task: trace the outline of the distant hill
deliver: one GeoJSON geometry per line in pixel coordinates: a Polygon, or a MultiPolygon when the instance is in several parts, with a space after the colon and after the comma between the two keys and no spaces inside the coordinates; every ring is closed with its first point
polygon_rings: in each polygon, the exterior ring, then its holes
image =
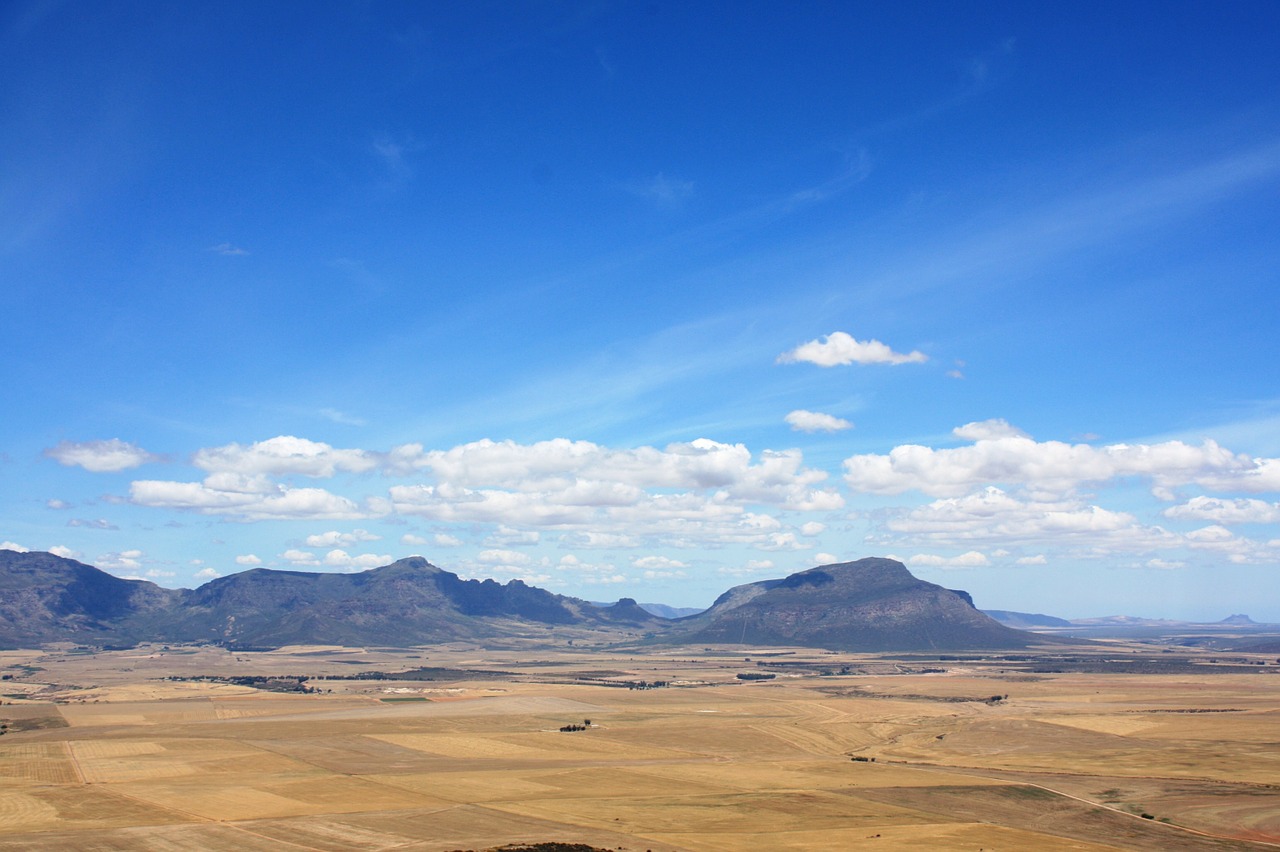
{"type": "Polygon", "coordinates": [[[675,607],[657,603],[642,603],[638,605],[649,613],[665,619],[677,619],[699,614],[706,611],[706,607],[675,607]]]}
{"type": "Polygon", "coordinates": [[[1040,627],[1072,627],[1072,621],[1042,614],[997,610],[981,610],[987,615],[1008,627],[1023,630],[1034,629],[1040,627]]]}
{"type": "Polygon", "coordinates": [[[678,621],[664,642],[721,643],[760,645],[804,645],[838,650],[877,651],[991,649],[1023,648],[1049,641],[1039,636],[1006,627],[976,609],[966,595],[915,578],[902,563],[879,557],[852,562],[819,566],[779,580],[768,580],[735,587],[722,595],[705,613],[678,621]]]}
{"type": "MultiPolygon", "coordinates": [[[[706,607],[676,607],[658,603],[639,603],[638,606],[651,614],[664,619],[676,619],[698,614],[705,611],[706,607]]],[[[592,605],[599,607],[606,607],[614,605],[610,603],[592,601],[592,605]]]]}

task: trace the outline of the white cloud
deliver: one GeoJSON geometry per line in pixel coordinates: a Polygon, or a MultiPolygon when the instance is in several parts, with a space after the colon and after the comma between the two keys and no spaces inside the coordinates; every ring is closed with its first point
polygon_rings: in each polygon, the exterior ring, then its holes
{"type": "Polygon", "coordinates": [[[0,550],[7,550],[15,552],[24,553],[30,552],[29,548],[26,547],[11,541],[7,541],[0,542],[0,550]]]}
{"type": "Polygon", "coordinates": [[[333,549],[326,554],[323,559],[323,566],[354,570],[365,570],[380,567],[391,563],[395,560],[389,555],[380,555],[370,554],[352,555],[341,549],[333,549]]]}
{"type": "Polygon", "coordinates": [[[257,556],[253,554],[245,554],[236,556],[234,561],[239,565],[246,566],[258,566],[262,564],[262,560],[257,556]]]}
{"type": "Polygon", "coordinates": [[[828,414],[803,410],[795,410],[786,415],[785,420],[795,431],[811,432],[834,432],[851,429],[853,425],[850,421],[828,414]]]}
{"type": "Polygon", "coordinates": [[[428,539],[414,534],[404,534],[401,538],[401,543],[410,546],[420,546],[428,544],[428,539]]]}
{"type": "Polygon", "coordinates": [[[894,540],[909,542],[929,541],[944,544],[987,542],[1005,544],[1049,542],[1121,545],[1132,547],[1172,546],[1178,537],[1158,527],[1143,527],[1133,515],[1109,510],[1072,499],[1055,501],[1021,500],[995,487],[990,487],[979,492],[956,498],[946,498],[888,517],[884,522],[884,527],[896,535],[894,540]]]}
{"type": "Polygon", "coordinates": [[[463,542],[455,536],[442,533],[438,533],[433,536],[433,541],[437,546],[446,547],[460,547],[463,542]]]}
{"type": "Polygon", "coordinates": [[[976,551],[969,551],[953,557],[944,557],[928,554],[920,554],[912,556],[907,560],[907,564],[914,566],[920,566],[950,568],[966,568],[983,567],[990,564],[988,557],[983,553],[976,551]]]}
{"type": "Polygon", "coordinates": [[[824,367],[853,364],[887,364],[894,365],[925,362],[929,358],[918,350],[907,354],[895,352],[887,345],[877,340],[860,341],[844,332],[836,331],[820,340],[812,340],[780,355],[777,359],[779,363],[792,363],[805,362],[824,367]]]}
{"type": "Polygon", "coordinates": [[[1048,561],[1045,555],[1041,554],[1031,556],[1021,557],[1014,561],[1017,565],[1028,566],[1035,566],[1046,565],[1048,561]]]}
{"type": "Polygon", "coordinates": [[[457,488],[497,487],[509,492],[537,492],[557,495],[561,504],[591,507],[630,505],[642,500],[647,489],[723,490],[730,498],[782,505],[802,511],[816,503],[818,508],[841,507],[842,499],[833,491],[814,488],[828,477],[825,472],[804,467],[799,450],[762,451],[756,460],[743,444],[726,444],[703,438],[659,448],[610,449],[585,441],[572,441],[562,438],[525,445],[509,441],[495,442],[487,439],[444,450],[423,451],[416,444],[395,448],[388,456],[390,466],[402,472],[412,468],[430,470],[442,484],[457,488]]]}
{"type": "Polygon", "coordinates": [[[1186,563],[1179,561],[1172,561],[1156,558],[1147,561],[1144,566],[1160,570],[1171,570],[1186,567],[1186,563]]]}
{"type": "Polygon", "coordinates": [[[841,561],[836,555],[825,552],[815,553],[814,560],[818,565],[836,564],[841,561]]]}
{"type": "Polygon", "coordinates": [[[809,549],[812,545],[806,544],[799,541],[794,533],[770,533],[761,541],[754,544],[758,549],[770,551],[799,550],[809,549]]]}
{"type": "Polygon", "coordinates": [[[49,548],[48,552],[60,557],[68,559],[79,559],[82,555],[81,553],[65,546],[60,545],[56,545],[49,548]]]}
{"type": "Polygon", "coordinates": [[[775,569],[775,563],[771,560],[750,560],[740,566],[723,566],[717,569],[717,574],[735,577],[757,575],[764,573],[772,573],[775,569]]]}
{"type": "Polygon", "coordinates": [[[1036,442],[1002,421],[987,421],[959,427],[955,433],[975,441],[969,446],[941,450],[919,445],[898,445],[886,455],[870,454],[852,456],[844,461],[846,483],[856,491],[881,494],[896,494],[915,489],[933,496],[956,496],[983,485],[1008,484],[1064,493],[1086,483],[1098,483],[1131,476],[1146,477],[1164,488],[1192,482],[1228,484],[1247,489],[1263,487],[1272,477],[1271,460],[1257,460],[1230,452],[1209,439],[1198,447],[1174,440],[1158,444],[1117,444],[1098,447],[1054,441],[1036,442]]]}
{"type": "Polygon", "coordinates": [[[125,550],[125,551],[106,553],[97,557],[96,566],[103,569],[115,572],[131,572],[131,578],[136,577],[136,572],[142,568],[143,551],[136,549],[125,550]]]}
{"type": "Polygon", "coordinates": [[[315,548],[343,546],[350,546],[360,543],[380,540],[381,536],[369,532],[363,529],[356,529],[347,534],[337,531],[332,531],[308,536],[305,540],[306,546],[315,548]]]}
{"type": "Polygon", "coordinates": [[[246,250],[234,245],[229,242],[224,242],[210,248],[209,250],[224,256],[244,256],[250,253],[246,250]]]}
{"type": "Polygon", "coordinates": [[[540,535],[537,531],[516,529],[501,523],[495,531],[485,539],[484,544],[491,546],[516,546],[537,544],[540,539],[540,535]]]}
{"type": "Polygon", "coordinates": [[[204,483],[143,480],[132,482],[130,489],[130,501],[138,505],[196,511],[204,514],[229,515],[251,520],[292,519],[342,520],[366,517],[370,513],[362,510],[351,500],[317,488],[294,488],[231,475],[219,476],[210,476],[204,483]]]}
{"type": "Polygon", "coordinates": [[[299,475],[316,478],[331,477],[340,471],[362,473],[375,469],[379,463],[378,455],[359,449],[336,449],[328,444],[291,436],[278,436],[246,447],[236,443],[214,448],[201,449],[194,456],[193,463],[198,467],[211,473],[231,473],[249,477],[264,475],[299,475]]]}
{"type": "Polygon", "coordinates": [[[669,571],[688,567],[686,563],[663,556],[645,556],[631,559],[633,566],[638,569],[649,570],[669,571]]]}
{"type": "Polygon", "coordinates": [[[117,439],[83,442],[63,441],[51,448],[45,449],[44,454],[65,466],[78,466],[91,472],[117,472],[138,467],[149,462],[159,461],[160,458],[134,445],[117,439]]]}
{"type": "Polygon", "coordinates": [[[1021,430],[1011,425],[1003,419],[990,419],[983,421],[972,422],[956,428],[952,430],[956,436],[970,441],[991,440],[1002,438],[1029,438],[1027,434],[1021,430]]]}
{"type": "Polygon", "coordinates": [[[1262,523],[1280,523],[1280,503],[1270,503],[1256,499],[1224,499],[1198,495],[1181,505],[1168,508],[1162,513],[1165,517],[1190,520],[1211,521],[1221,524],[1262,523]]]}
{"type": "Polygon", "coordinates": [[[205,581],[220,578],[221,573],[210,567],[205,567],[198,571],[193,575],[196,579],[205,581]]]}
{"type": "Polygon", "coordinates": [[[810,537],[818,535],[825,531],[827,527],[824,523],[810,521],[801,525],[800,530],[801,534],[810,537]]]}
{"type": "Polygon", "coordinates": [[[531,558],[525,553],[506,549],[488,549],[480,552],[476,557],[478,562],[488,565],[506,565],[511,566],[526,565],[531,562],[531,558]]]}
{"type": "Polygon", "coordinates": [[[568,534],[561,536],[561,543],[566,546],[595,549],[628,549],[640,546],[640,539],[632,535],[586,531],[568,534]]]}
{"type": "Polygon", "coordinates": [[[321,563],[315,554],[297,549],[290,549],[279,554],[280,557],[291,564],[297,566],[317,566],[321,563]]]}
{"type": "Polygon", "coordinates": [[[72,508],[72,504],[57,498],[46,500],[46,506],[51,509],[58,510],[64,510],[72,508]]]}

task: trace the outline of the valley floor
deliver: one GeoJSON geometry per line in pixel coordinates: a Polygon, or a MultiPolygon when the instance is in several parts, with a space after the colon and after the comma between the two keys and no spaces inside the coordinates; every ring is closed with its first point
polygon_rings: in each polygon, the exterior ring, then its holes
{"type": "Polygon", "coordinates": [[[992,660],[934,662],[792,650],[686,649],[640,652],[452,647],[415,650],[304,648],[249,654],[210,648],[144,648],[102,653],[0,651],[5,735],[0,737],[0,849],[473,850],[520,842],[560,841],[626,850],[740,850],[903,849],[959,850],[1260,849],[1280,847],[1280,674],[1265,670],[1173,673],[1033,672],[992,660]]]}

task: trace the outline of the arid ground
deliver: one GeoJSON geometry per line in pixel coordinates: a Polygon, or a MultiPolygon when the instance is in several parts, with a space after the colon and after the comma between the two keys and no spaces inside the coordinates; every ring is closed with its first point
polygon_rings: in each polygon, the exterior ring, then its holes
{"type": "Polygon", "coordinates": [[[560,841],[621,850],[1018,849],[1260,849],[1280,847],[1280,666],[1273,657],[1218,659],[1125,646],[1054,659],[983,655],[898,658],[787,649],[695,648],[636,651],[542,647],[490,649],[459,645],[410,650],[305,648],[249,653],[202,647],[0,652],[3,734],[0,738],[0,849],[473,850],[520,842],[560,841]]]}

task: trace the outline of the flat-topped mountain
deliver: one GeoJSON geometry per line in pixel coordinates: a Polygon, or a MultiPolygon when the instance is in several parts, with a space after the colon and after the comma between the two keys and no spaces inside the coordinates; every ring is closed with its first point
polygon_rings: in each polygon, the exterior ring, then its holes
{"type": "Polygon", "coordinates": [[[819,566],[779,580],[767,580],[736,587],[723,594],[706,613],[677,621],[676,633],[664,641],[766,645],[801,645],[839,650],[880,651],[990,649],[1022,648],[1045,641],[1042,637],[1008,628],[976,609],[968,595],[917,579],[899,561],[869,557],[860,561],[819,566]]]}
{"type": "Polygon", "coordinates": [[[844,650],[883,651],[1022,648],[1048,639],[1002,626],[974,608],[968,595],[918,580],[899,562],[880,558],[823,566],[781,578],[730,588],[703,614],[673,620],[656,617],[630,598],[605,607],[530,586],[520,581],[465,580],[416,556],[361,573],[334,574],[254,569],[214,580],[194,590],[168,590],[145,581],[120,579],[87,565],[46,553],[0,552],[0,647],[22,647],[60,641],[102,645],[131,645],[142,641],[209,642],[240,648],[266,648],[294,644],[383,645],[405,647],[464,639],[479,640],[541,633],[554,640],[556,628],[610,628],[668,643],[790,644],[844,650]]]}

